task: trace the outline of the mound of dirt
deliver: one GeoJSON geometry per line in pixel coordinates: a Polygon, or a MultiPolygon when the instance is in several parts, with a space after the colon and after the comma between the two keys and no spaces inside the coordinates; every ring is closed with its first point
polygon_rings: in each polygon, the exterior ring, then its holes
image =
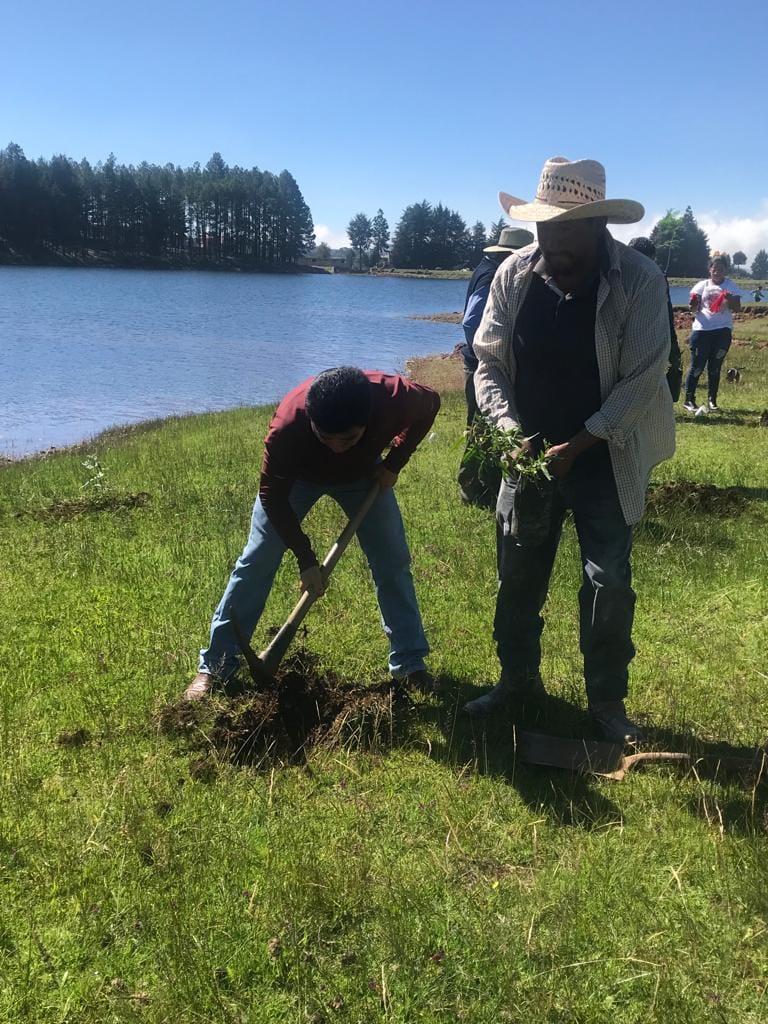
{"type": "MultiPolygon", "coordinates": [[[[304,757],[308,749],[319,744],[327,746],[351,745],[369,747],[390,739],[395,728],[401,726],[411,703],[405,690],[391,679],[374,686],[350,684],[321,669],[316,655],[302,648],[287,660],[269,689],[244,689],[230,698],[215,696],[199,703],[177,702],[160,709],[158,720],[161,730],[169,735],[184,735],[197,747],[204,743],[211,754],[237,764],[261,765],[304,757]]],[[[196,778],[206,777],[198,759],[192,773],[196,778]]]]}
{"type": "Polygon", "coordinates": [[[754,498],[755,494],[747,488],[735,486],[722,488],[711,484],[706,484],[689,481],[680,481],[650,486],[647,505],[647,515],[653,515],[673,510],[678,511],[682,510],[694,514],[705,514],[724,515],[742,510],[750,499],[754,498]]]}

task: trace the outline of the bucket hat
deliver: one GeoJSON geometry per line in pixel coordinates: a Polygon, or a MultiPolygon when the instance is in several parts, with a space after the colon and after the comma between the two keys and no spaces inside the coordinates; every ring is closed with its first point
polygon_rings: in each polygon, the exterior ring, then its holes
{"type": "Polygon", "coordinates": [[[489,245],[483,249],[483,253],[511,252],[515,251],[533,242],[534,238],[533,234],[525,229],[503,228],[500,233],[500,236],[497,244],[489,245]]]}

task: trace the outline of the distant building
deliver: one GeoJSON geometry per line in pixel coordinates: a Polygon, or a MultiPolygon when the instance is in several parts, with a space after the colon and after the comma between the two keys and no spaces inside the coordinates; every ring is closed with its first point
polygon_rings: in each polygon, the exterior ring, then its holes
{"type": "Polygon", "coordinates": [[[297,263],[300,266],[308,266],[328,270],[332,272],[336,269],[348,269],[348,264],[346,258],[342,256],[317,257],[309,255],[298,258],[297,263]]]}

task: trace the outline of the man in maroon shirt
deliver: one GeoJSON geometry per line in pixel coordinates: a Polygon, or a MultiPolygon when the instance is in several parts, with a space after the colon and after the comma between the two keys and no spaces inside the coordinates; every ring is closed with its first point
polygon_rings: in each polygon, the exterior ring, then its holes
{"type": "Polygon", "coordinates": [[[424,633],[410,569],[410,554],[393,487],[403,467],[431,427],[441,403],[437,393],[402,377],[341,366],[302,383],[283,398],[273,418],[265,443],[259,493],[254,506],[249,537],[212,619],[210,645],[201,651],[198,672],[184,696],[192,701],[208,695],[216,680],[226,680],[237,668],[240,651],[232,623],[232,616],[249,639],[260,618],[286,547],[296,556],[302,588],[319,597],[325,591],[325,579],[310,540],[301,527],[301,520],[323,494],[331,495],[351,518],[376,479],[382,491],[362,522],[357,535],[371,569],[384,628],[390,644],[389,669],[395,678],[405,678],[422,687],[430,686],[424,660],[429,648],[424,633]]]}

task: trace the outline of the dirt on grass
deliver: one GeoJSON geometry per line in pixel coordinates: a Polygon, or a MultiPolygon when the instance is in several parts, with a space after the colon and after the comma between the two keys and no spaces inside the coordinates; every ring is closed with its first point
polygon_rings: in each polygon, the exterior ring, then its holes
{"type": "Polygon", "coordinates": [[[349,746],[368,748],[391,741],[395,729],[400,730],[412,705],[404,688],[391,679],[376,685],[364,686],[347,682],[322,669],[316,655],[304,648],[287,659],[270,688],[255,690],[252,683],[240,684],[240,693],[216,695],[196,703],[180,701],[161,708],[157,717],[160,728],[165,734],[185,737],[193,747],[205,746],[203,757],[195,759],[190,766],[192,776],[205,781],[215,773],[215,762],[223,759],[231,763],[261,766],[303,759],[310,748],[320,745],[328,747],[349,746]]]}
{"type": "Polygon", "coordinates": [[[426,385],[433,388],[441,394],[451,392],[464,392],[464,380],[463,359],[457,347],[453,352],[439,355],[419,357],[413,357],[407,360],[405,367],[407,376],[417,383],[426,385]]]}
{"type": "Polygon", "coordinates": [[[42,521],[61,520],[70,520],[86,514],[106,512],[117,512],[142,507],[150,501],[150,495],[147,491],[123,495],[93,495],[76,499],[68,499],[56,500],[49,505],[35,509],[18,511],[14,514],[16,518],[28,517],[42,521]]]}
{"type": "Polygon", "coordinates": [[[689,481],[679,481],[655,485],[651,485],[648,495],[647,508],[647,515],[651,516],[670,511],[683,511],[693,514],[710,514],[721,516],[740,511],[751,501],[766,497],[766,494],[758,490],[739,486],[723,487],[689,481]]]}

